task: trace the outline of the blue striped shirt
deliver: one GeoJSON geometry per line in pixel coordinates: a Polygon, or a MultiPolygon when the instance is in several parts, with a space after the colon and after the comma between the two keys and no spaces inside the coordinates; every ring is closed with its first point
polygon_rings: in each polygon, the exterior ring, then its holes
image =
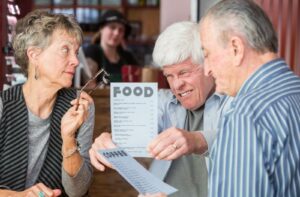
{"type": "Polygon", "coordinates": [[[250,196],[261,197],[259,196],[268,197],[278,196],[293,197],[300,196],[300,78],[293,74],[282,59],[277,59],[263,65],[245,82],[232,102],[229,110],[223,115],[220,130],[212,147],[211,156],[212,161],[209,176],[209,197],[246,197],[250,196]]]}

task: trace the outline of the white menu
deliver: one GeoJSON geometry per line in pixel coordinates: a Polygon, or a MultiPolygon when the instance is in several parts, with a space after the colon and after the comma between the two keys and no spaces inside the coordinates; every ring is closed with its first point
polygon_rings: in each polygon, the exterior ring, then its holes
{"type": "Polygon", "coordinates": [[[112,139],[117,146],[123,148],[133,157],[150,157],[149,153],[147,152],[146,147],[157,134],[157,120],[157,102],[158,97],[157,92],[157,83],[111,83],[110,101],[111,113],[112,139]]]}
{"type": "Polygon", "coordinates": [[[156,177],[148,171],[133,158],[124,150],[120,148],[114,148],[116,149],[99,150],[98,152],[106,158],[118,172],[121,176],[127,180],[140,194],[153,194],[161,192],[169,195],[176,192],[177,189],[165,183],[156,177]]]}

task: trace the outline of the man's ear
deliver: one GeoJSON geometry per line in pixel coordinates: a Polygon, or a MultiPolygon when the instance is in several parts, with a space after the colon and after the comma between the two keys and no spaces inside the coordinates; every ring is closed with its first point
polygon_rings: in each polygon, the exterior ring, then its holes
{"type": "Polygon", "coordinates": [[[234,65],[236,66],[240,66],[244,57],[245,46],[243,41],[240,37],[236,36],[233,36],[230,41],[230,43],[232,51],[232,55],[233,59],[232,60],[234,65]]]}
{"type": "Polygon", "coordinates": [[[36,64],[36,63],[38,59],[39,54],[41,53],[41,49],[40,49],[36,47],[28,47],[27,51],[27,55],[29,62],[31,62],[35,64],[36,64]]]}

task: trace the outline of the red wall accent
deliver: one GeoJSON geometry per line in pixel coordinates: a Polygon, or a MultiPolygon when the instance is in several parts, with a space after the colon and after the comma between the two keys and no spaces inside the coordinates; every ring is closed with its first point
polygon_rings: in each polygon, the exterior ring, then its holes
{"type": "Polygon", "coordinates": [[[299,36],[300,28],[300,5],[299,0],[255,0],[266,12],[270,18],[278,34],[279,44],[279,53],[280,57],[284,58],[290,66],[295,73],[300,76],[300,34],[299,36]]]}

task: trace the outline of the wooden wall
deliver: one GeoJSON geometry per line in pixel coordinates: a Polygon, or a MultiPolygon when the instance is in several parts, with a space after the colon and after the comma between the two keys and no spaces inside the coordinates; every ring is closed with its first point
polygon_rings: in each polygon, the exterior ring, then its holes
{"type": "Polygon", "coordinates": [[[255,0],[267,13],[271,20],[278,34],[279,44],[279,55],[284,58],[294,71],[294,72],[300,76],[300,4],[299,0],[255,0]]]}
{"type": "Polygon", "coordinates": [[[127,11],[127,19],[130,21],[137,21],[141,22],[142,27],[141,28],[141,33],[144,38],[142,39],[152,39],[158,36],[159,32],[160,11],[159,8],[154,7],[146,8],[139,8],[139,9],[132,7],[134,8],[129,8],[127,11]]]}

